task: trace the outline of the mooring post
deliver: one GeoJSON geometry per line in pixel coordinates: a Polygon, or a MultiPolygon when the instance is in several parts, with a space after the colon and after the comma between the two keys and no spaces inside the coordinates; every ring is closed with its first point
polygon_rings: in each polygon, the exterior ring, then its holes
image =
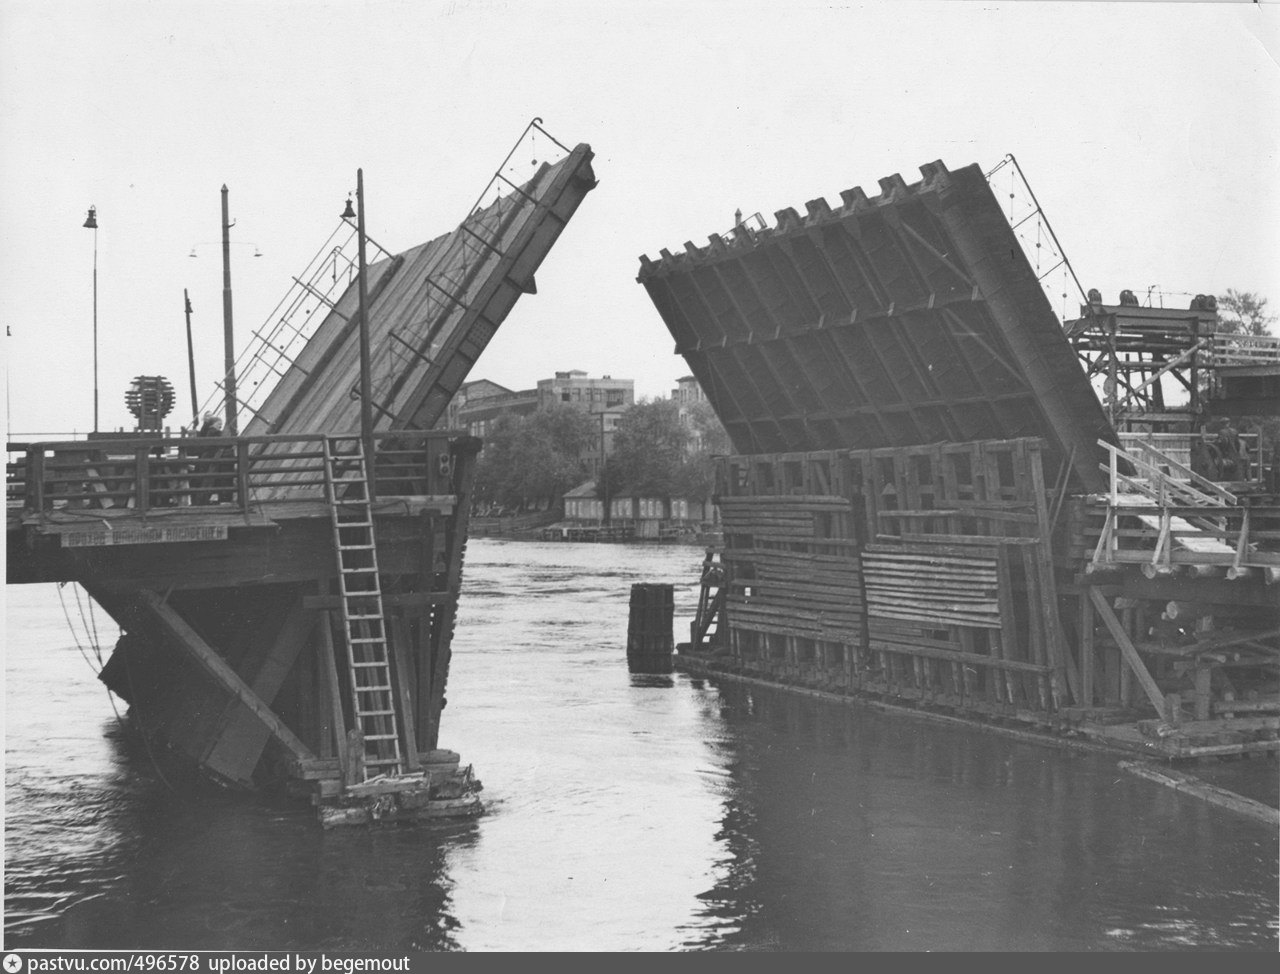
{"type": "Polygon", "coordinates": [[[672,671],[674,592],[673,584],[639,584],[632,585],[631,593],[627,651],[628,669],[634,673],[668,673],[672,671]]]}

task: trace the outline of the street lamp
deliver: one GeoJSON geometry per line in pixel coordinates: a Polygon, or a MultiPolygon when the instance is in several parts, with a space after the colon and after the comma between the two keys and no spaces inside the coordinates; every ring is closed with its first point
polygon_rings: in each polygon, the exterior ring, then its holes
{"type": "Polygon", "coordinates": [[[91,205],[88,210],[87,217],[82,226],[94,230],[93,259],[93,350],[94,376],[94,433],[99,430],[99,405],[97,315],[97,235],[98,225],[96,217],[96,207],[91,205]]]}
{"type": "MultiPolygon", "coordinates": [[[[358,255],[360,398],[360,424],[362,445],[367,471],[366,496],[370,501],[376,497],[375,478],[373,474],[374,454],[371,380],[370,343],[368,312],[365,215],[362,168],[357,168],[356,206],[358,255]]],[[[349,196],[341,218],[347,220],[352,214],[352,204],[349,196]]]]}

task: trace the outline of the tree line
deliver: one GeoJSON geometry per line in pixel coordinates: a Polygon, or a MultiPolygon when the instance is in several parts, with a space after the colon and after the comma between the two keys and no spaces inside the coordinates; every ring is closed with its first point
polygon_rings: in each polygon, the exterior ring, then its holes
{"type": "MultiPolygon", "coordinates": [[[[557,504],[563,494],[593,477],[585,453],[599,453],[603,438],[600,416],[563,403],[549,403],[526,415],[506,413],[495,418],[484,438],[485,446],[477,463],[474,492],[477,509],[514,511],[557,504]]],[[[709,498],[714,486],[714,457],[731,452],[728,437],[709,404],[699,401],[688,406],[689,425],[681,423],[679,403],[670,399],[642,400],[621,414],[612,436],[612,449],[608,455],[604,483],[597,481],[597,496],[617,496],[625,490],[648,496],[709,498]]]]}

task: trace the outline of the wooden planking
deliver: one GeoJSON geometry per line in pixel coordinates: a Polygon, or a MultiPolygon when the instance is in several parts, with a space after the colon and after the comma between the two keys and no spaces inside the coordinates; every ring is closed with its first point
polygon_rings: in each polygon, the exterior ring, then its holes
{"type": "Polygon", "coordinates": [[[868,616],[941,625],[961,625],[995,629],[1002,628],[1002,619],[998,600],[997,561],[993,549],[975,549],[972,556],[945,555],[936,553],[926,545],[868,545],[861,554],[868,616]]]}
{"type": "Polygon", "coordinates": [[[866,669],[871,658],[845,650],[838,680],[848,666],[848,686],[879,687],[895,694],[945,696],[971,703],[1046,712],[1059,707],[1053,642],[1042,613],[1046,598],[1055,598],[1044,534],[1043,482],[1034,469],[1041,461],[1042,441],[1026,438],[872,450],[762,454],[724,458],[717,469],[717,494],[725,540],[722,558],[732,577],[727,608],[731,651],[746,663],[786,677],[796,666],[827,673],[820,661],[805,661],[806,639],[863,648],[879,659],[879,669],[866,669]]]}
{"type": "MultiPolygon", "coordinates": [[[[728,588],[725,613],[731,629],[860,645],[863,609],[860,565],[849,536],[851,506],[847,498],[807,493],[721,497],[722,523],[726,538],[725,560],[737,578],[728,588]]],[[[814,470],[801,464],[790,470],[799,482],[791,486],[802,489],[814,470]]],[[[773,482],[774,476],[757,463],[755,477],[773,482]]]]}

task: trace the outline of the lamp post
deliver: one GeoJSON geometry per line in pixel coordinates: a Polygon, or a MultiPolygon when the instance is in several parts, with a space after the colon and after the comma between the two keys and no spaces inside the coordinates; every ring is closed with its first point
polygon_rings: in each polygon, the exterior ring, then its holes
{"type": "Polygon", "coordinates": [[[221,188],[222,243],[223,269],[224,362],[225,368],[224,383],[226,423],[226,435],[237,436],[237,407],[230,264],[230,249],[229,230],[233,224],[229,221],[228,200],[228,187],[224,184],[221,188]]]}
{"type": "Polygon", "coordinates": [[[93,358],[94,380],[94,432],[99,431],[99,393],[98,370],[98,354],[97,289],[97,234],[98,224],[96,218],[96,207],[91,205],[88,211],[83,227],[94,230],[93,257],[93,358]]]}
{"type": "MultiPolygon", "coordinates": [[[[374,466],[374,451],[370,351],[366,263],[366,245],[365,216],[362,168],[358,168],[356,194],[357,214],[359,319],[360,395],[360,426],[362,445],[366,466],[366,494],[370,501],[376,498],[374,466]]],[[[351,204],[349,199],[342,218],[349,214],[351,204]]]]}

